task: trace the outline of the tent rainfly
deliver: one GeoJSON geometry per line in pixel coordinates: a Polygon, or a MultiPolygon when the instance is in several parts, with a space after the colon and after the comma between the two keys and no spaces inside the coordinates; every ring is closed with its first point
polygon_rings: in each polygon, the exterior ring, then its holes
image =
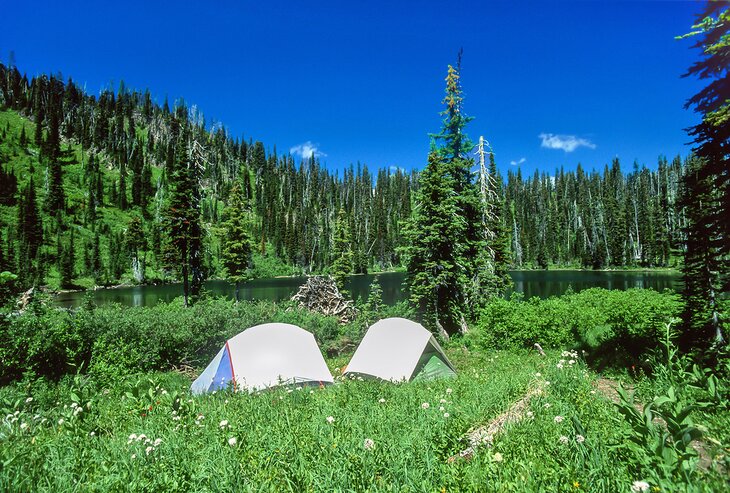
{"type": "Polygon", "coordinates": [[[252,327],[240,333],[227,341],[203,372],[191,385],[191,393],[198,394],[226,388],[231,384],[237,390],[245,389],[249,391],[261,390],[279,385],[302,384],[325,384],[333,383],[333,379],[313,335],[309,332],[297,326],[283,323],[269,323],[252,327]]]}
{"type": "Polygon", "coordinates": [[[377,378],[393,381],[427,380],[446,377],[452,377],[456,375],[454,368],[431,333],[420,324],[403,318],[388,318],[379,321],[370,327],[355,352],[344,374],[369,378],[377,378]]]}

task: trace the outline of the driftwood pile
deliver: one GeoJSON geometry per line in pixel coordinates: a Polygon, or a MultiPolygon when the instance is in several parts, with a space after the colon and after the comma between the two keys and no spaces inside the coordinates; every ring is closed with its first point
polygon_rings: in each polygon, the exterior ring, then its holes
{"type": "Polygon", "coordinates": [[[334,280],[328,276],[313,276],[307,278],[307,281],[300,287],[298,291],[291,299],[299,304],[300,307],[328,316],[333,316],[338,317],[340,324],[351,322],[355,317],[357,312],[352,301],[344,297],[339,291],[334,280]]]}

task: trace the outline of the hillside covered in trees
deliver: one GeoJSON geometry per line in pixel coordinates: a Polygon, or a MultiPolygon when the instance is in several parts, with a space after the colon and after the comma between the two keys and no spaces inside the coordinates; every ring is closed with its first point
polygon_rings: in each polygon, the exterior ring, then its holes
{"type": "MultiPolygon", "coordinates": [[[[30,79],[16,68],[0,65],[0,225],[0,270],[17,274],[19,288],[44,283],[58,288],[190,278],[193,283],[212,277],[245,278],[327,271],[334,262],[338,269],[356,273],[402,266],[403,226],[413,213],[419,173],[385,169],[371,171],[365,164],[350,165],[341,172],[323,167],[316,157],[299,162],[264,143],[233,136],[221,125],[209,125],[195,106],[154,102],[150,94],[121,86],[93,95],[85,93],[73,80],[56,75],[40,75],[30,79]],[[234,273],[235,254],[225,254],[234,216],[254,257],[234,273]]],[[[656,170],[635,163],[627,173],[617,159],[603,168],[587,168],[523,177],[519,170],[500,177],[492,161],[501,211],[499,228],[506,233],[508,264],[514,268],[578,267],[591,268],[675,266],[681,256],[683,213],[678,204],[680,182],[687,165],[679,156],[669,161],[660,156],[656,170]]]]}

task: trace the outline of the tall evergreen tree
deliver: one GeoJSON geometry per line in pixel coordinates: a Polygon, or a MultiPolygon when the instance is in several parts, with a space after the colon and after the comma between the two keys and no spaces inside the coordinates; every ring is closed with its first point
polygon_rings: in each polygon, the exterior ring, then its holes
{"type": "Polygon", "coordinates": [[[43,229],[42,218],[37,204],[34,181],[33,177],[31,176],[29,183],[22,194],[22,199],[18,207],[18,239],[24,246],[23,250],[27,256],[26,260],[28,264],[36,260],[38,253],[43,242],[43,229]]]}
{"type": "Polygon", "coordinates": [[[128,225],[126,233],[126,244],[131,260],[131,267],[133,275],[136,281],[141,283],[145,281],[146,258],[147,242],[144,233],[142,219],[136,214],[132,216],[128,225]],[[143,254],[140,256],[140,251],[143,254]]]}
{"type": "Polygon", "coordinates": [[[239,301],[239,293],[240,283],[250,279],[253,246],[249,228],[250,203],[246,197],[242,183],[243,179],[248,180],[248,172],[244,171],[231,189],[228,205],[224,212],[225,221],[224,225],[223,248],[221,253],[223,264],[226,270],[227,278],[235,283],[235,300],[239,301]]]}
{"type": "Polygon", "coordinates": [[[465,132],[465,126],[472,118],[465,116],[462,106],[463,96],[460,81],[461,52],[456,68],[449,66],[446,81],[446,96],[443,101],[447,108],[442,113],[444,118],[441,132],[432,137],[443,143],[441,147],[432,149],[426,171],[421,175],[419,202],[420,210],[416,211],[407,234],[409,246],[405,251],[408,258],[408,280],[412,294],[411,299],[422,311],[428,324],[444,335],[467,331],[466,319],[474,316],[477,309],[484,301],[488,284],[484,278],[483,272],[489,261],[481,214],[482,206],[478,189],[472,179],[471,168],[474,163],[467,155],[473,146],[465,132]]]}
{"type": "Polygon", "coordinates": [[[351,236],[346,214],[344,209],[340,208],[335,226],[332,250],[331,268],[332,276],[338,288],[341,292],[345,292],[344,287],[349,275],[353,272],[354,262],[354,256],[352,247],[351,236]]]}
{"type": "Polygon", "coordinates": [[[171,188],[166,220],[169,237],[169,247],[168,251],[174,267],[181,275],[183,283],[183,290],[186,307],[197,297],[202,286],[202,230],[200,222],[200,210],[199,187],[197,180],[198,167],[188,156],[187,126],[182,125],[176,142],[173,163],[174,168],[170,176],[170,182],[171,188]]]}
{"type": "Polygon", "coordinates": [[[44,156],[48,163],[49,180],[48,191],[44,204],[44,208],[46,212],[59,218],[61,213],[65,208],[65,193],[63,181],[63,172],[61,160],[59,129],[59,108],[52,108],[50,112],[48,138],[45,144],[44,156]]]}
{"type": "Polygon", "coordinates": [[[691,164],[684,181],[684,205],[687,218],[686,234],[687,242],[683,272],[685,288],[683,294],[686,305],[684,314],[685,328],[681,341],[686,349],[694,347],[704,349],[725,343],[720,316],[719,298],[730,290],[730,183],[730,75],[727,64],[730,59],[730,8],[726,2],[714,1],[709,3],[688,35],[699,37],[695,47],[702,50],[702,58],[691,67],[685,75],[711,80],[709,84],[687,101],[686,107],[693,107],[702,117],[702,122],[690,129],[689,134],[694,137],[696,160],[691,164]]]}
{"type": "Polygon", "coordinates": [[[445,161],[434,149],[429,156],[427,165],[419,179],[419,189],[416,195],[416,203],[412,218],[406,225],[404,233],[407,242],[403,252],[407,263],[407,281],[410,291],[410,301],[421,311],[425,323],[445,337],[457,327],[463,311],[463,288],[458,262],[463,247],[454,239],[464,237],[465,222],[458,220],[459,215],[457,200],[453,190],[453,177],[448,173],[445,161]]]}
{"type": "Polygon", "coordinates": [[[68,240],[65,245],[62,246],[61,251],[59,267],[60,277],[60,287],[67,288],[73,287],[73,279],[75,275],[75,258],[74,235],[74,228],[71,227],[68,240]]]}

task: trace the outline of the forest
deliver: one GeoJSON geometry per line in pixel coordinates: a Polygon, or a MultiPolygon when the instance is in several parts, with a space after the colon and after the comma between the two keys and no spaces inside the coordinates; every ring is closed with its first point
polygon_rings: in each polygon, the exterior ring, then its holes
{"type": "MultiPolygon", "coordinates": [[[[333,258],[338,219],[346,231],[351,260],[344,271],[355,273],[403,268],[404,226],[412,214],[420,173],[386,169],[370,170],[366,164],[351,164],[342,171],[326,169],[316,157],[297,163],[292,156],[253,140],[233,136],[220,124],[207,122],[198,108],[183,102],[157,104],[148,91],[129,90],[124,83],[95,95],[85,93],[71,78],[65,81],[60,74],[45,74],[29,78],[14,67],[0,65],[0,224],[0,268],[20,275],[18,282],[22,288],[36,284],[67,288],[180,279],[182,274],[165,243],[172,207],[187,208],[198,231],[191,247],[200,253],[195,270],[197,278],[222,278],[227,276],[223,242],[233,186],[241,183],[244,212],[254,258],[247,270],[247,278],[297,273],[328,272],[333,258]],[[180,123],[185,127],[186,156],[174,154],[180,123]],[[188,173],[177,173],[175,167],[185,160],[195,163],[188,173]],[[183,202],[170,205],[175,196],[183,202]]],[[[505,254],[509,268],[571,268],[676,267],[681,263],[685,214],[678,201],[680,184],[691,157],[660,158],[655,165],[613,162],[523,177],[519,169],[500,175],[492,158],[489,170],[500,205],[499,224],[508,237],[505,254]]],[[[478,163],[472,162],[472,172],[478,174],[478,163]]]]}

